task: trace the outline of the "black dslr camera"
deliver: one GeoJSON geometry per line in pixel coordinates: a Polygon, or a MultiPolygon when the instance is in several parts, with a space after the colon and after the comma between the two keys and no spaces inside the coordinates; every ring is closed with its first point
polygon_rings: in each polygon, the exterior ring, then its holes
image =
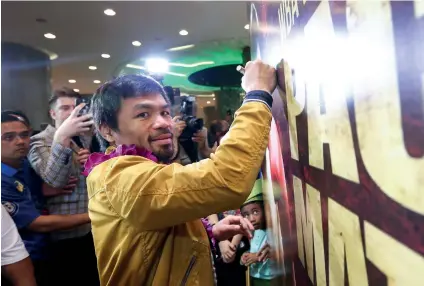
{"type": "Polygon", "coordinates": [[[203,119],[195,117],[196,112],[195,97],[189,96],[183,96],[179,99],[181,99],[180,111],[181,119],[185,121],[186,127],[181,134],[179,138],[179,143],[184,149],[191,162],[195,162],[199,161],[198,152],[198,148],[197,143],[193,142],[192,138],[194,134],[202,129],[204,125],[203,119]]]}
{"type": "Polygon", "coordinates": [[[203,128],[204,124],[203,119],[195,117],[195,97],[191,96],[185,96],[181,98],[180,113],[182,117],[181,120],[184,120],[186,124],[186,128],[183,131],[180,137],[180,140],[191,140],[193,134],[199,131],[203,128]]]}

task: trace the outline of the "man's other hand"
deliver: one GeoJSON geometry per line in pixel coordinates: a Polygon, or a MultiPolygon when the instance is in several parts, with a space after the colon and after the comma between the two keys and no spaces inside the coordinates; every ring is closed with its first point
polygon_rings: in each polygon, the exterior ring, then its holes
{"type": "Polygon", "coordinates": [[[242,87],[247,93],[254,90],[260,90],[268,92],[271,95],[276,86],[276,70],[272,67],[264,63],[260,60],[256,60],[254,61],[250,61],[246,64],[245,68],[245,72],[242,81],[242,87]]]}
{"type": "Polygon", "coordinates": [[[241,234],[245,236],[249,239],[251,239],[253,234],[254,228],[252,224],[246,219],[240,216],[230,215],[223,219],[213,226],[212,230],[214,237],[218,240],[222,241],[230,238],[238,234],[241,234]]]}

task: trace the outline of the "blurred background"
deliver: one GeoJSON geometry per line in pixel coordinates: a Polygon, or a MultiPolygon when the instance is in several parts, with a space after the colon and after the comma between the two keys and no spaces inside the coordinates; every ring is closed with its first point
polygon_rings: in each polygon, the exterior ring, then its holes
{"type": "Polygon", "coordinates": [[[163,84],[179,90],[182,96],[195,95],[197,106],[197,117],[203,118],[207,127],[213,120],[222,119],[239,107],[242,92],[240,85],[241,75],[234,69],[237,65],[247,61],[250,55],[249,44],[249,31],[248,3],[243,1],[207,2],[82,2],[78,1],[70,2],[50,1],[46,2],[2,2],[1,12],[2,44],[2,81],[1,88],[3,109],[20,109],[28,115],[35,128],[50,122],[48,114],[48,99],[55,88],[68,87],[89,98],[102,83],[122,74],[155,73],[160,74],[163,84]]]}

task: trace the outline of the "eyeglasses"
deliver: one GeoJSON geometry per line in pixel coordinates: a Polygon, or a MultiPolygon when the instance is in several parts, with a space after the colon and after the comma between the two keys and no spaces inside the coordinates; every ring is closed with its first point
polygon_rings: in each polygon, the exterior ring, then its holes
{"type": "Polygon", "coordinates": [[[28,139],[31,135],[31,131],[24,131],[19,133],[15,132],[9,132],[1,135],[1,140],[4,141],[11,142],[15,140],[18,137],[23,140],[28,139]]]}

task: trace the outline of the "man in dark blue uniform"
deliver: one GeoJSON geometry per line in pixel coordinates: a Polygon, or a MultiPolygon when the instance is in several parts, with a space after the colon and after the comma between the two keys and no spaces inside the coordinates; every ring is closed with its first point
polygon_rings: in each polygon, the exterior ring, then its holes
{"type": "Polygon", "coordinates": [[[47,250],[48,242],[48,233],[55,230],[61,230],[73,228],[90,222],[88,214],[64,215],[48,215],[43,212],[44,199],[42,192],[42,187],[43,183],[31,167],[29,163],[26,159],[29,149],[31,130],[29,122],[25,115],[19,112],[13,111],[4,111],[1,115],[1,170],[2,174],[1,181],[1,199],[2,203],[13,219],[16,225],[33,262],[38,285],[60,285],[60,281],[52,278],[52,273],[49,273],[48,254],[47,250]]]}

